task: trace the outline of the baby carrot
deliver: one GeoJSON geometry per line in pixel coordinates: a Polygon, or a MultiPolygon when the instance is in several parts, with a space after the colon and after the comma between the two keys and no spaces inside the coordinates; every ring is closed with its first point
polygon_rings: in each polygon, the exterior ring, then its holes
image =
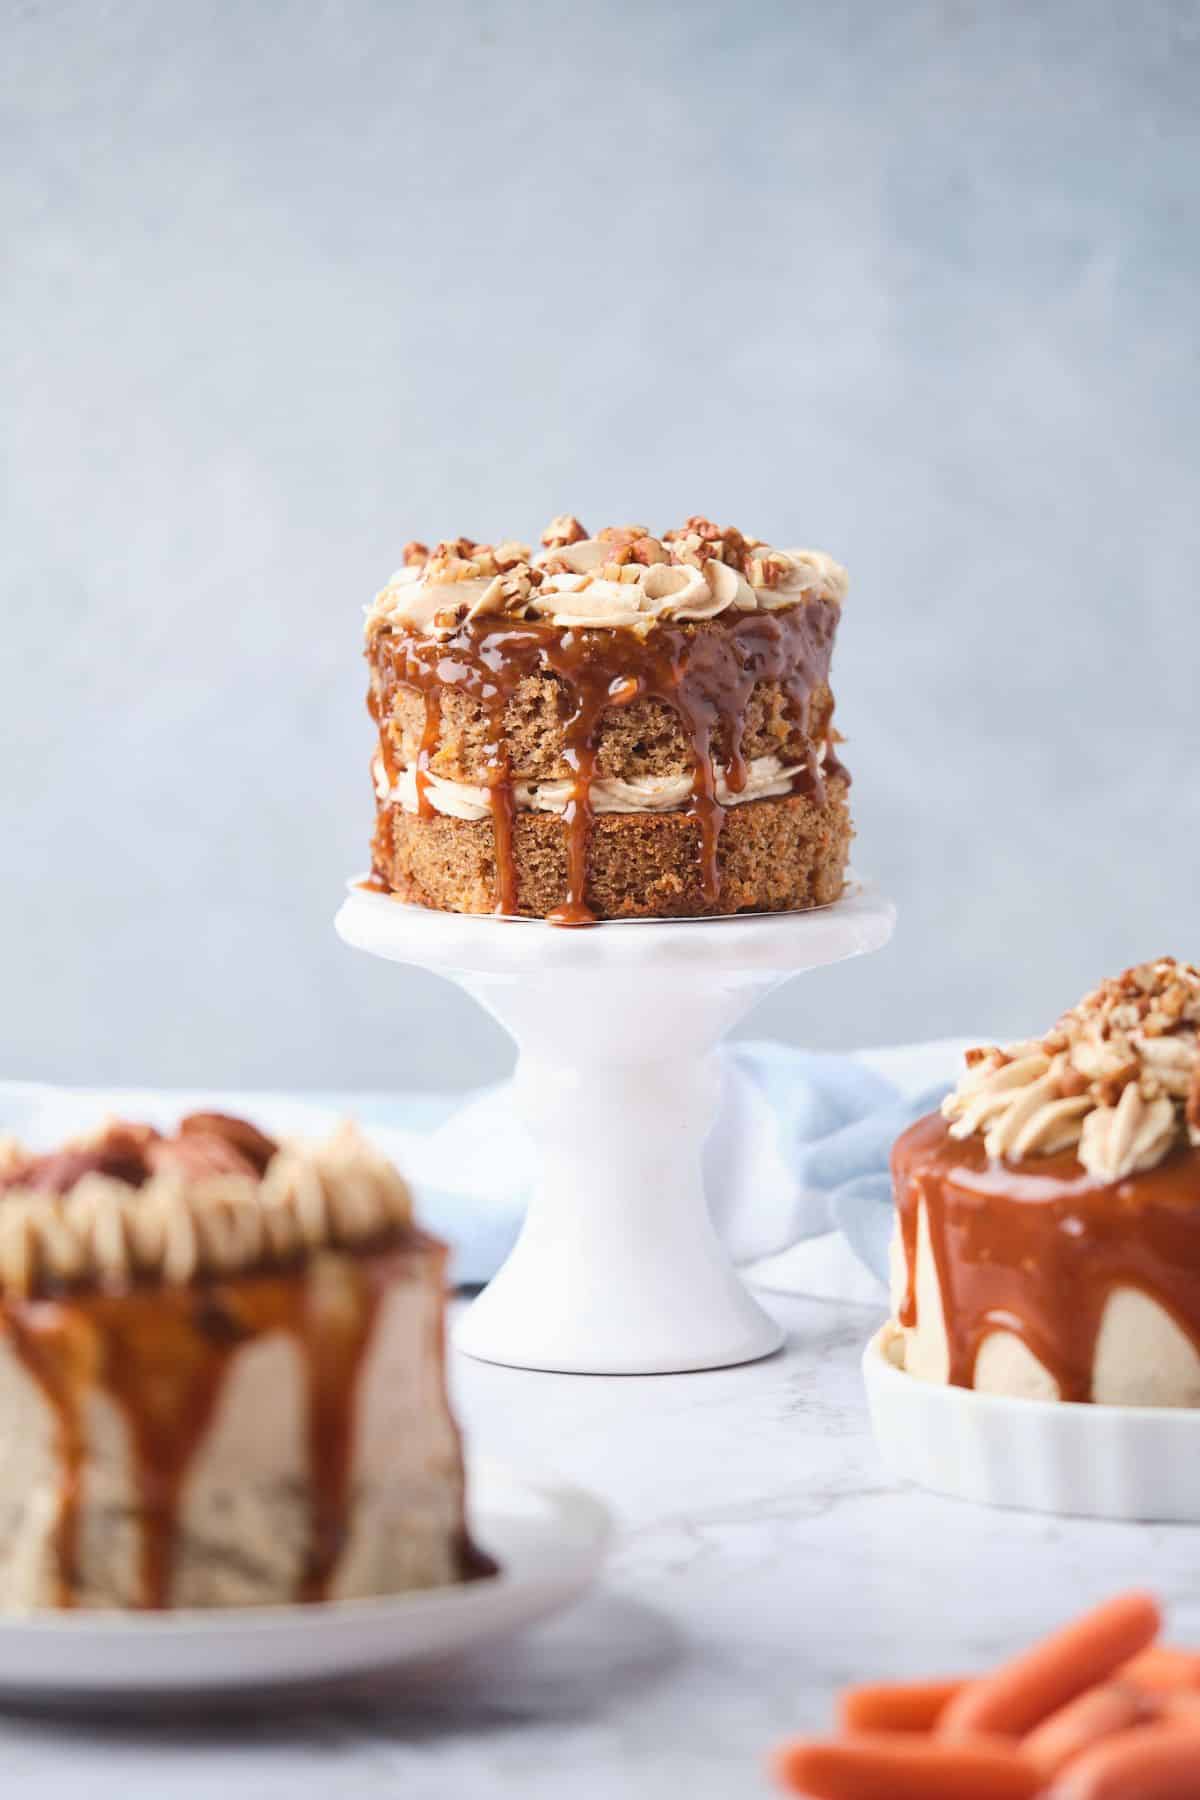
{"type": "Polygon", "coordinates": [[[978,1679],[949,1703],[936,1729],[950,1738],[992,1733],[1020,1737],[1088,1689],[1104,1681],[1152,1642],[1162,1623],[1159,1609],[1152,1596],[1137,1591],[1121,1595],[1089,1612],[987,1676],[978,1679]]]}
{"type": "Polygon", "coordinates": [[[1120,1672],[1122,1680],[1132,1681],[1143,1687],[1157,1692],[1194,1689],[1200,1691],[1200,1653],[1166,1646],[1154,1645],[1133,1658],[1120,1672]]]}
{"type": "Polygon", "coordinates": [[[1100,1741],[1144,1723],[1154,1716],[1153,1703],[1143,1692],[1132,1686],[1114,1683],[1087,1691],[1050,1716],[1020,1743],[1022,1751],[1045,1779],[1054,1776],[1077,1756],[1100,1741]]]}
{"type": "Polygon", "coordinates": [[[1200,1794],[1200,1729],[1170,1724],[1133,1729],[1099,1744],[1075,1760],[1060,1776],[1050,1792],[1054,1800],[1129,1800],[1185,1800],[1186,1796],[1200,1794]]]}
{"type": "Polygon", "coordinates": [[[1146,1693],[1147,1707],[1152,1708],[1154,1717],[1175,1722],[1192,1724],[1200,1730],[1200,1694],[1189,1689],[1162,1693],[1146,1693]]]}
{"type": "Polygon", "coordinates": [[[965,1679],[960,1679],[898,1684],[863,1684],[843,1690],[838,1699],[837,1712],[839,1726],[846,1731],[885,1730],[907,1732],[931,1731],[947,1703],[967,1685],[965,1679]]]}
{"type": "Polygon", "coordinates": [[[793,1791],[820,1800],[1033,1800],[1041,1781],[1035,1769],[1013,1745],[981,1742],[950,1743],[903,1732],[853,1734],[842,1740],[799,1739],[776,1754],[774,1772],[793,1791]]]}

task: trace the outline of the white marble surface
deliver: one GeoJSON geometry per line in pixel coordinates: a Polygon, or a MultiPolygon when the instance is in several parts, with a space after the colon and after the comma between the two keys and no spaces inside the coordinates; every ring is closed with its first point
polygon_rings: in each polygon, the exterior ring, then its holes
{"type": "Polygon", "coordinates": [[[790,1335],[785,1352],[758,1365],[700,1375],[645,1378],[560,1377],[460,1362],[456,1370],[461,1409],[474,1443],[518,1464],[548,1466],[607,1495],[619,1513],[621,1533],[604,1581],[563,1619],[414,1690],[388,1686],[275,1711],[98,1722],[0,1717],[0,1762],[7,1790],[103,1800],[308,1800],[383,1800],[516,1800],[723,1800],[769,1792],[761,1772],[763,1751],[786,1733],[827,1720],[832,1689],[853,1675],[937,1673],[986,1662],[1077,1607],[1126,1583],[1150,1583],[1169,1600],[1174,1635],[1200,1642],[1200,1538],[1194,1528],[1123,1526],[991,1512],[892,1488],[880,1472],[866,1428],[856,1363],[875,1316],[864,1308],[770,1297],[790,1335]]]}

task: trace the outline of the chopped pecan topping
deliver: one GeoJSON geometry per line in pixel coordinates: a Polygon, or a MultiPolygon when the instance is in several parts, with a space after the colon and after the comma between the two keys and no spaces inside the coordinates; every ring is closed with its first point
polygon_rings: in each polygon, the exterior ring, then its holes
{"type": "Polygon", "coordinates": [[[276,1141],[246,1120],[230,1115],[214,1112],[196,1112],[181,1119],[178,1130],[181,1137],[203,1136],[220,1138],[237,1150],[259,1174],[263,1174],[278,1149],[276,1141]]]}
{"type": "Polygon", "coordinates": [[[586,540],[589,535],[577,517],[571,515],[559,515],[554,518],[542,533],[541,540],[542,546],[550,550],[586,540]]]}
{"type": "Polygon", "coordinates": [[[776,552],[754,553],[748,558],[745,571],[747,578],[753,587],[773,590],[781,585],[791,571],[790,560],[776,552]]]}
{"type": "Polygon", "coordinates": [[[79,1282],[118,1284],[149,1277],[174,1285],[201,1277],[269,1266],[316,1249],[370,1244],[409,1227],[411,1198],[399,1174],[347,1123],[321,1145],[275,1144],[246,1122],[211,1113],[191,1116],[172,1139],[147,1126],[114,1123],[88,1141],[39,1157],[23,1152],[6,1160],[21,1165],[0,1203],[0,1293],[33,1296],[79,1282]]]}
{"type": "Polygon", "coordinates": [[[701,515],[692,515],[682,528],[665,534],[664,541],[670,545],[672,561],[700,567],[707,561],[716,560],[744,573],[747,568],[747,541],[743,534],[733,528],[719,526],[701,515]]]}
{"type": "Polygon", "coordinates": [[[1072,1098],[1079,1097],[1087,1093],[1089,1085],[1087,1078],[1080,1070],[1068,1066],[1057,1075],[1055,1084],[1058,1098],[1072,1098]]]}
{"type": "Polygon", "coordinates": [[[576,515],[562,515],[550,522],[537,552],[512,539],[493,545],[462,537],[441,541],[428,554],[424,545],[413,542],[404,550],[411,577],[387,584],[368,613],[365,630],[368,643],[400,626],[441,633],[454,628],[454,599],[462,598],[468,619],[503,613],[519,618],[532,612],[561,626],[587,621],[594,626],[621,625],[648,629],[662,619],[707,620],[728,609],[774,611],[819,598],[841,605],[847,582],[845,571],[829,557],[815,550],[773,551],[756,539],[697,514],[660,538],[639,522],[610,526],[590,537],[576,515]],[[495,580],[528,569],[528,584],[502,592],[495,580]],[[459,597],[431,592],[469,582],[475,590],[459,597]],[[591,583],[597,590],[584,602],[580,597],[591,583]]]}
{"type": "Polygon", "coordinates": [[[1095,1083],[1095,1091],[1102,1105],[1115,1106],[1128,1083],[1138,1079],[1141,1064],[1135,1059],[1122,1065],[1112,1072],[1098,1079],[1095,1083]]]}
{"type": "Polygon", "coordinates": [[[643,567],[667,563],[671,559],[664,545],[641,527],[610,528],[600,533],[597,541],[605,546],[605,567],[624,567],[631,564],[643,567]]]}
{"type": "Polygon", "coordinates": [[[437,543],[425,566],[425,580],[436,585],[448,585],[478,577],[485,572],[476,556],[477,546],[469,539],[462,538],[437,543]]]}
{"type": "Polygon", "coordinates": [[[257,1176],[258,1172],[253,1162],[239,1151],[227,1138],[215,1134],[193,1133],[174,1139],[165,1139],[151,1147],[147,1158],[152,1173],[157,1174],[172,1170],[190,1181],[198,1181],[210,1176],[226,1175],[257,1176]]]}
{"type": "Polygon", "coordinates": [[[404,567],[416,567],[424,565],[429,559],[430,552],[426,545],[416,540],[412,540],[404,545],[402,553],[402,562],[404,567]]]}
{"type": "Polygon", "coordinates": [[[1079,1160],[1096,1177],[1112,1181],[1153,1166],[1185,1139],[1200,1148],[1200,969],[1166,958],[1131,968],[1100,985],[1040,1040],[1002,1051],[982,1048],[967,1052],[965,1074],[942,1106],[953,1136],[982,1135],[990,1154],[1013,1159],[1074,1147],[1079,1160]]]}

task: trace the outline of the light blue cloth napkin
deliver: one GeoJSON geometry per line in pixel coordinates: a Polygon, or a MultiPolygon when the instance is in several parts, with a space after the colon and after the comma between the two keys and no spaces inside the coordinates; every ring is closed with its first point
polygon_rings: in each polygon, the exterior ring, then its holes
{"type": "Polygon", "coordinates": [[[805,1053],[765,1041],[736,1046],[732,1054],[747,1076],[759,1084],[775,1116],[787,1163],[794,1171],[798,1194],[808,1200],[796,1208],[790,1242],[839,1229],[862,1264],[886,1285],[893,1210],[889,1157],[894,1141],[912,1121],[937,1107],[952,1083],[949,1079],[909,1094],[856,1058],[843,1055],[805,1053]]]}
{"type": "MultiPolygon", "coordinates": [[[[755,1264],[800,1244],[836,1245],[837,1258],[788,1259],[788,1286],[837,1297],[868,1299],[885,1279],[892,1203],[886,1163],[892,1142],[908,1122],[936,1105],[953,1074],[952,1046],[921,1046],[864,1057],[807,1053],[769,1042],[741,1042],[721,1050],[721,1100],[704,1159],[706,1192],[717,1229],[737,1263],[755,1264]],[[946,1079],[928,1086],[934,1068],[946,1079]]],[[[0,1083],[0,1128],[41,1146],[57,1142],[117,1113],[167,1125],[182,1111],[205,1108],[247,1113],[278,1135],[314,1135],[342,1116],[354,1116],[413,1181],[422,1222],[455,1247],[454,1277],[460,1284],[475,1285],[490,1278],[516,1239],[529,1182],[530,1148],[504,1084],[469,1097],[332,1093],[298,1096],[273,1093],[145,1090],[74,1090],[19,1083],[0,1083]]]]}

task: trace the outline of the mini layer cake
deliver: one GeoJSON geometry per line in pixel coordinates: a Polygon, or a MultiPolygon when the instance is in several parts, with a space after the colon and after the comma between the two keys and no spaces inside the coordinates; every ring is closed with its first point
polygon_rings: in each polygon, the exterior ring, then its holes
{"type": "Polygon", "coordinates": [[[550,526],[536,555],[522,544],[440,543],[431,554],[416,543],[367,615],[371,712],[378,726],[373,884],[410,901],[450,911],[532,915],[567,924],[630,916],[680,916],[805,908],[833,901],[842,890],[850,836],[846,772],[837,757],[828,667],[846,584],[845,571],[819,551],[780,552],[698,517],[658,540],[642,527],[610,528],[593,538],[571,517],[550,526]]]}
{"type": "Polygon", "coordinates": [[[894,1318],[888,1339],[891,1359],[920,1379],[1039,1399],[1167,1406],[1200,1406],[1200,970],[1167,958],[1106,981],[1039,1041],[969,1052],[966,1072],[939,1113],[921,1120],[900,1138],[892,1154],[898,1226],[893,1252],[894,1318]]]}
{"type": "Polygon", "coordinates": [[[445,1249],[414,1226],[407,1186],[349,1125],[321,1145],[276,1144],[243,1120],[193,1114],[168,1138],[145,1126],[113,1123],[93,1139],[38,1157],[10,1141],[0,1147],[0,1597],[3,1607],[213,1607],[384,1594],[456,1581],[482,1567],[466,1538],[461,1447],[445,1394],[442,1337],[445,1249]]]}

